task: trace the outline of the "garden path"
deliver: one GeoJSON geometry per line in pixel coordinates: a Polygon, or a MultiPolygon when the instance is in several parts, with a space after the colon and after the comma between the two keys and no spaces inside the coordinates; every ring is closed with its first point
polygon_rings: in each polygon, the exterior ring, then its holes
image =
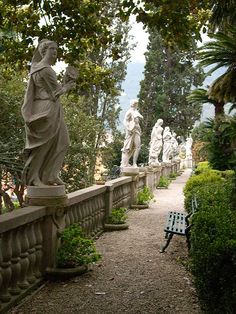
{"type": "Polygon", "coordinates": [[[187,247],[184,237],[174,236],[166,252],[161,254],[159,250],[164,240],[164,234],[163,230],[165,223],[166,215],[169,210],[183,210],[184,197],[182,191],[185,184],[190,174],[190,170],[186,170],[183,174],[170,184],[169,189],[154,191],[155,201],[151,202],[149,210],[129,211],[128,216],[129,230],[105,233],[96,241],[96,247],[103,257],[101,261],[93,266],[93,270],[68,282],[47,283],[20,305],[11,311],[12,314],[42,314],[65,314],[70,313],[77,314],[115,314],[119,313],[140,314],[202,314],[193,284],[191,275],[186,268],[188,257],[187,247]]]}

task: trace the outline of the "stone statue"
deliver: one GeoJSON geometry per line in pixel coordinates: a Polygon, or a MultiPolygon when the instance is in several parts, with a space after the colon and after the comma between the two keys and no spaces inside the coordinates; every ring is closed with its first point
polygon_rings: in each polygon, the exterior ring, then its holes
{"type": "Polygon", "coordinates": [[[57,56],[57,43],[44,39],[40,41],[38,46],[34,53],[32,61],[29,80],[22,108],[22,115],[25,122],[26,140],[24,152],[27,158],[23,172],[23,179],[26,185],[40,186],[51,185],[62,185],[65,183],[59,178],[59,173],[62,166],[65,154],[69,145],[69,138],[67,129],[64,120],[62,108],[59,97],[74,87],[77,74],[76,69],[71,67],[67,69],[63,86],[57,82],[56,74],[51,66],[55,63],[57,56]]]}
{"type": "Polygon", "coordinates": [[[178,154],[178,142],[176,138],[176,133],[174,132],[172,132],[171,142],[172,148],[172,154],[171,152],[172,159],[175,159],[178,154]]]}
{"type": "Polygon", "coordinates": [[[186,157],[187,159],[191,159],[192,157],[192,145],[193,141],[191,136],[187,138],[186,141],[185,145],[186,153],[186,157]]]}
{"type": "Polygon", "coordinates": [[[158,119],[155,125],[152,130],[150,143],[149,158],[149,165],[159,165],[160,163],[158,159],[160,153],[163,145],[162,137],[163,127],[162,129],[163,121],[162,119],[158,119]]]}
{"type": "Polygon", "coordinates": [[[162,158],[163,162],[167,162],[167,163],[171,161],[170,158],[171,157],[172,145],[171,141],[172,135],[170,131],[170,129],[167,125],[167,127],[165,127],[163,134],[163,156],[162,158]]]}
{"type": "Polygon", "coordinates": [[[137,167],[137,161],[140,150],[141,144],[141,129],[139,123],[139,119],[144,117],[139,113],[137,109],[138,105],[138,101],[135,99],[130,101],[130,105],[131,103],[130,109],[126,112],[124,120],[124,124],[126,131],[126,133],[124,143],[122,150],[122,154],[121,167],[129,167],[129,160],[133,155],[133,167],[137,167]]]}

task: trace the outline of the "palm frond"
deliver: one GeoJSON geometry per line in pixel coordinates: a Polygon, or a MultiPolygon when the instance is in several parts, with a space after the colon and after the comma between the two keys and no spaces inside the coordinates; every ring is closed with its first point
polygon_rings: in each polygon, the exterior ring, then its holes
{"type": "Polygon", "coordinates": [[[230,68],[229,70],[217,78],[212,84],[209,90],[208,94],[210,99],[214,99],[220,102],[226,103],[228,102],[232,102],[234,103],[236,99],[236,71],[234,68],[230,68]]]}
{"type": "Polygon", "coordinates": [[[215,105],[216,101],[214,99],[210,99],[207,90],[202,88],[199,88],[192,91],[187,98],[187,101],[192,104],[198,104],[202,105],[206,103],[210,103],[214,105],[215,105]]]}
{"type": "Polygon", "coordinates": [[[209,22],[210,28],[213,32],[214,31],[218,28],[219,29],[223,29],[225,28],[227,24],[233,24],[236,18],[235,4],[236,6],[235,0],[221,1],[223,0],[216,0],[212,1],[212,9],[211,7],[212,14],[209,22]]]}
{"type": "Polygon", "coordinates": [[[230,28],[227,33],[219,32],[211,36],[213,40],[204,44],[200,49],[199,47],[198,54],[199,64],[203,66],[212,66],[211,73],[220,68],[226,67],[226,70],[233,65],[235,65],[236,59],[236,28],[230,28]]]}

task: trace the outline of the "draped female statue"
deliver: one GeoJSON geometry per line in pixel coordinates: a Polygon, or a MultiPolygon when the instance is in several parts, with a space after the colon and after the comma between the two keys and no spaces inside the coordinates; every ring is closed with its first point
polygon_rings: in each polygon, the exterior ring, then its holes
{"type": "Polygon", "coordinates": [[[149,165],[159,165],[160,163],[158,159],[159,156],[163,145],[162,136],[163,129],[162,127],[163,121],[162,119],[158,119],[152,130],[150,143],[149,158],[149,165]]]}
{"type": "Polygon", "coordinates": [[[170,131],[170,129],[167,125],[167,127],[165,127],[163,134],[163,156],[162,158],[163,162],[170,162],[170,157],[172,149],[172,145],[171,141],[172,135],[170,131]]]}
{"type": "Polygon", "coordinates": [[[122,150],[122,154],[121,167],[128,167],[129,165],[129,160],[133,155],[133,167],[137,167],[137,161],[140,150],[141,144],[141,129],[139,123],[139,119],[144,117],[138,112],[137,108],[138,106],[138,101],[136,100],[132,100],[130,109],[126,112],[124,120],[124,124],[126,131],[126,133],[124,143],[122,150]]]}
{"type": "Polygon", "coordinates": [[[67,79],[64,80],[65,84],[62,86],[57,81],[56,74],[51,66],[55,63],[57,56],[57,46],[55,42],[45,39],[40,41],[38,46],[34,53],[32,61],[29,80],[22,109],[22,115],[25,121],[26,141],[24,150],[26,157],[26,161],[23,173],[23,179],[26,185],[42,186],[49,185],[60,185],[64,184],[59,175],[63,162],[65,154],[69,145],[69,138],[67,129],[64,120],[62,108],[59,97],[74,87],[74,81],[76,77],[70,76],[67,72],[67,79]]]}

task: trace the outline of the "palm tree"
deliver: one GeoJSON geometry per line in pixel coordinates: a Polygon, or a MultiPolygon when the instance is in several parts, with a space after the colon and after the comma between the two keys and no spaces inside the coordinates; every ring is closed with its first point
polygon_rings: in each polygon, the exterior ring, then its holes
{"type": "Polygon", "coordinates": [[[187,98],[187,101],[192,104],[201,105],[208,103],[212,104],[215,108],[215,117],[219,116],[220,115],[224,115],[224,103],[213,99],[209,98],[208,92],[206,89],[202,88],[199,88],[192,91],[187,98]]]}
{"type": "Polygon", "coordinates": [[[236,20],[236,9],[235,11],[236,1],[234,0],[223,1],[221,0],[212,0],[210,6],[211,4],[211,16],[209,22],[209,27],[212,32],[216,31],[218,29],[222,31],[222,30],[226,28],[228,24],[234,25],[234,24],[236,20]]]}
{"type": "Polygon", "coordinates": [[[226,71],[214,81],[210,88],[208,92],[208,97],[223,104],[230,102],[234,103],[236,100],[236,28],[232,26],[230,30],[228,27],[226,32],[219,32],[216,34],[211,36],[214,40],[204,44],[200,49],[198,55],[200,61],[200,65],[205,66],[212,66],[212,68],[209,72],[211,73],[220,68],[226,68],[226,71]]]}

